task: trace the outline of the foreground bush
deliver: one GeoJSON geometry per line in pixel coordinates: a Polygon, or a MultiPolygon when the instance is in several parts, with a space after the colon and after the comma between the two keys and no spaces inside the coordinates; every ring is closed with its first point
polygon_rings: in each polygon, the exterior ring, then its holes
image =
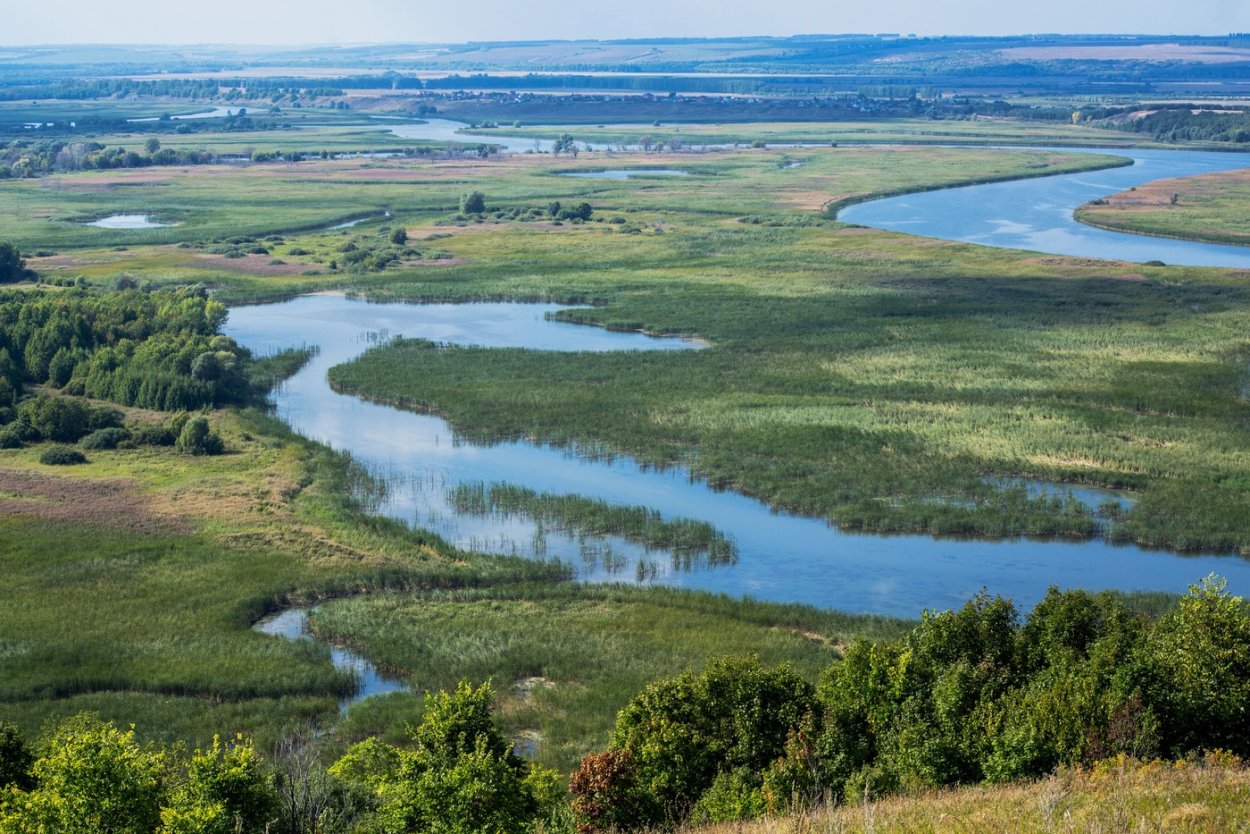
{"type": "Polygon", "coordinates": [[[249,742],[238,736],[227,744],[216,738],[207,750],[197,750],[184,762],[176,751],[136,742],[134,728],[125,731],[88,715],[80,715],[57,728],[44,743],[32,764],[12,729],[0,724],[0,789],[0,818],[0,834],[242,834],[258,834],[277,830],[279,800],[261,759],[249,742]]]}
{"type": "Polygon", "coordinates": [[[225,447],[221,437],[211,431],[207,418],[198,415],[186,421],[181,430],[175,443],[176,450],[184,454],[209,456],[223,454],[225,447]]]}
{"type": "Polygon", "coordinates": [[[39,459],[40,463],[47,465],[77,465],[87,463],[87,459],[82,452],[72,447],[61,445],[54,445],[42,452],[39,459]]]}
{"type": "Polygon", "coordinates": [[[428,694],[422,723],[410,729],[412,748],[396,748],[373,739],[355,745],[330,771],[337,777],[370,793],[376,806],[364,823],[365,830],[379,834],[404,834],[408,832],[437,832],[448,834],[521,834],[552,813],[557,775],[517,759],[492,718],[493,691],[487,683],[475,688],[462,683],[455,693],[428,694]]]}
{"type": "Polygon", "coordinates": [[[1082,767],[1110,756],[1182,758],[1205,750],[1224,749],[1238,756],[1250,756],[1250,605],[1227,592],[1222,582],[1210,579],[1193,588],[1172,611],[1155,620],[1128,608],[1121,596],[1052,590],[1023,622],[1011,601],[980,594],[958,611],[927,613],[918,627],[899,641],[856,641],[825,673],[814,697],[780,670],[771,673],[743,662],[714,664],[700,676],[687,675],[647,687],[621,711],[613,737],[613,778],[594,780],[604,761],[588,756],[574,784],[593,788],[573,791],[581,825],[588,831],[646,826],[689,819],[712,822],[783,812],[792,808],[956,785],[1040,778],[1062,767],[1082,767]],[[636,778],[646,797],[619,788],[636,778]]]}

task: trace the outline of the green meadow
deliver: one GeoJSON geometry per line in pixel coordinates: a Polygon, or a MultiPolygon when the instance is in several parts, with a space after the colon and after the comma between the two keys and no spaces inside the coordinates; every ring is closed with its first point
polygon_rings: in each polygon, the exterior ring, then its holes
{"type": "MultiPolygon", "coordinates": [[[[529,437],[629,453],[650,464],[684,464],[713,483],[855,528],[989,535],[1093,536],[1098,528],[1089,510],[996,485],[991,476],[1014,475],[1136,489],[1140,502],[1115,522],[1112,535],[1176,547],[1244,549],[1250,546],[1250,446],[1241,432],[1250,292],[1228,272],[1076,261],[920,239],[848,226],[831,219],[837,207],[876,195],[1121,164],[1115,157],[974,148],[825,147],[731,151],[663,157],[690,176],[619,181],[562,177],[563,172],[656,167],[653,154],[520,155],[506,159],[364,160],[133,169],[0,182],[0,240],[15,240],[45,283],[81,281],[96,292],[126,273],[141,285],[204,282],[234,304],[332,288],[400,300],[542,299],[593,305],[564,315],[589,324],[703,337],[707,350],[634,356],[447,349],[415,341],[378,349],[331,374],[340,389],[445,414],[460,431],[485,437],[529,437]],[[173,227],[132,231],[93,229],[82,222],[120,213],[149,214],[173,227]],[[594,207],[591,221],[560,220],[552,205],[585,202],[594,207]],[[483,191],[486,212],[461,214],[461,195],[483,191]]],[[[331,668],[324,646],[292,644],[249,631],[260,615],[289,603],[328,600],[312,617],[313,627],[426,688],[491,678],[504,693],[502,717],[511,733],[529,733],[541,760],[563,767],[603,743],[613,712],[647,681],[703,665],[710,655],[758,653],[768,664],[787,660],[811,678],[851,637],[896,635],[900,623],[670,591],[569,587],[557,566],[460,553],[430,535],[371,517],[355,496],[365,477],[340,456],[303,440],[254,410],[210,414],[231,454],[205,460],[149,448],[89,452],[90,464],[54,472],[38,463],[40,446],[0,451],[4,506],[0,545],[6,602],[0,613],[0,714],[32,734],[47,719],[90,709],[156,737],[197,739],[243,729],[269,742],[294,723],[332,720],[349,682],[331,668]]],[[[418,698],[398,694],[359,704],[339,729],[344,739],[396,734],[420,709],[418,698]]],[[[647,522],[564,496],[521,496],[515,510],[629,531],[647,522]]],[[[329,138],[300,134],[310,147],[329,138]]]]}
{"type": "Polygon", "coordinates": [[[1250,245],[1250,170],[1237,170],[1190,177],[1157,180],[1082,206],[1075,212],[1078,220],[1101,228],[1145,235],[1178,238],[1223,244],[1250,245]]]}

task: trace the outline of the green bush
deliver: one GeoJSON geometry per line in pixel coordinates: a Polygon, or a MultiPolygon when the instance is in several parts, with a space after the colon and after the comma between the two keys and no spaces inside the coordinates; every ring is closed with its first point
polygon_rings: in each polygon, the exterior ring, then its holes
{"type": "Polygon", "coordinates": [[[57,832],[61,834],[151,834],[160,822],[160,804],[164,788],[165,761],[161,753],[139,746],[133,730],[124,732],[89,716],[81,716],[62,725],[44,745],[43,752],[33,764],[34,789],[9,794],[0,810],[0,832],[57,832]]]}
{"type": "Polygon", "coordinates": [[[82,448],[90,450],[107,450],[116,449],[119,444],[131,439],[131,433],[122,427],[110,427],[96,430],[83,438],[80,442],[82,448]]]}
{"type": "Polygon", "coordinates": [[[58,397],[41,395],[22,402],[18,407],[18,422],[30,439],[41,439],[66,443],[76,442],[91,430],[91,409],[83,400],[69,397],[58,397]]]}
{"type": "Polygon", "coordinates": [[[16,726],[7,722],[0,722],[0,791],[11,785],[21,790],[27,790],[34,784],[30,771],[34,759],[16,726]]]}
{"type": "Polygon", "coordinates": [[[16,246],[9,242],[0,242],[0,283],[12,283],[24,280],[28,274],[23,260],[16,246]]]}
{"type": "Polygon", "coordinates": [[[785,753],[788,736],[811,723],[819,709],[813,687],[786,666],[766,670],[755,658],[715,660],[699,674],[690,673],[653,684],[634,697],[620,712],[612,736],[612,747],[631,750],[636,760],[641,782],[669,818],[681,819],[721,774],[743,769],[759,774],[785,753]]]}
{"type": "Polygon", "coordinates": [[[47,465],[77,465],[87,463],[87,458],[78,450],[70,446],[54,445],[42,452],[39,459],[40,463],[47,465]]]}
{"type": "Polygon", "coordinates": [[[491,717],[493,693],[488,684],[475,688],[462,683],[455,693],[428,694],[421,724],[409,729],[413,747],[400,749],[372,739],[353,746],[331,769],[333,775],[374,795],[376,807],[364,822],[364,830],[380,832],[437,832],[441,834],[475,834],[488,831],[497,834],[521,834],[532,829],[536,821],[550,812],[542,800],[550,795],[552,776],[517,759],[491,717]]]}
{"type": "Polygon", "coordinates": [[[196,750],[187,766],[184,778],[170,796],[161,812],[162,826],[159,834],[236,834],[240,832],[265,832],[276,819],[279,804],[277,793],[261,758],[250,742],[237,735],[230,743],[224,743],[216,736],[208,749],[196,750]]]}
{"type": "Polygon", "coordinates": [[[178,435],[167,426],[156,424],[143,424],[132,429],[131,434],[134,441],[137,445],[160,446],[174,446],[178,435]]]}
{"type": "Polygon", "coordinates": [[[183,426],[175,443],[176,450],[184,454],[210,456],[223,454],[224,450],[224,443],[220,437],[211,431],[207,417],[197,416],[187,420],[183,426]]]}

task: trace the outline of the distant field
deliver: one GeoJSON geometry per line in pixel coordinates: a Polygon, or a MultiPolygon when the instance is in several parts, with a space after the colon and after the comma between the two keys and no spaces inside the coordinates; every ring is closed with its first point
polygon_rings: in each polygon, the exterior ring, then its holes
{"type": "Polygon", "coordinates": [[[1158,180],[1105,198],[1105,204],[1089,203],[1078,209],[1075,216],[1080,221],[1111,230],[1228,244],[1250,245],[1250,169],[1182,178],[1158,180]]]}
{"type": "Polygon", "coordinates": [[[1175,43],[1157,43],[1138,45],[1061,45],[1037,47],[1015,47],[999,50],[998,54],[1007,60],[1074,61],[1152,61],[1158,62],[1179,61],[1207,64],[1238,63],[1250,62],[1250,49],[1213,45],[1190,45],[1175,43]]]}
{"type": "MultiPolygon", "coordinates": [[[[687,145],[712,144],[749,144],[756,141],[771,143],[850,144],[859,143],[960,144],[1039,144],[1123,147],[1153,144],[1131,133],[1046,121],[996,120],[983,118],[972,121],[909,119],[813,123],[809,122],[764,122],[733,124],[670,124],[531,126],[516,127],[501,125],[499,133],[547,138],[554,138],[567,131],[579,140],[600,144],[638,144],[647,136],[657,145],[675,139],[687,145]]],[[[493,130],[478,130],[471,133],[488,137],[493,130]]]]}

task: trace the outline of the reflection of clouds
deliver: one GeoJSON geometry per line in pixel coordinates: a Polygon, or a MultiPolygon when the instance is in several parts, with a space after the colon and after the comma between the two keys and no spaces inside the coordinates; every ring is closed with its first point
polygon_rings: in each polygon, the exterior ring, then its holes
{"type": "Polygon", "coordinates": [[[565,449],[519,441],[480,446],[458,437],[441,418],[407,412],[331,392],[325,371],[370,347],[358,337],[381,326],[413,336],[436,332],[451,340],[495,346],[619,349],[623,345],[661,349],[689,347],[678,342],[548,321],[541,314],[556,305],[373,305],[336,296],[316,296],[273,305],[233,309],[226,333],[256,351],[315,342],[323,351],[274,396],[278,410],[298,431],[350,453],[393,487],[379,510],[389,516],[427,527],[470,549],[558,558],[577,567],[580,579],[634,582],[640,563],[644,581],[847,610],[914,616],[923,608],[956,607],[980,586],[1012,597],[1024,608],[1038,601],[1048,586],[1184,591],[1195,579],[1213,571],[1227,576],[1235,593],[1250,588],[1250,562],[1216,557],[1181,558],[1101,541],[959,541],[918,535],[882,536],[844,532],[820,519],[783,514],[739,493],[713,490],[685,469],[651,470],[622,455],[609,461],[581,458],[565,449]],[[458,483],[519,483],[536,491],[601,498],[611,504],[659,508],[665,518],[682,517],[708,521],[738,546],[738,561],[731,566],[686,571],[674,568],[671,558],[619,538],[598,539],[587,549],[581,537],[571,537],[520,519],[476,518],[453,511],[447,501],[447,490],[458,483]]]}
{"type": "Polygon", "coordinates": [[[1088,148],[1040,149],[1057,152],[1085,152],[1133,157],[1134,166],[941,190],[858,204],[843,210],[838,218],[850,223],[1001,248],[1025,249],[1060,255],[1137,262],[1156,260],[1169,264],[1250,268],[1250,252],[1243,247],[1148,237],[1099,229],[1077,222],[1072,213],[1085,202],[1157,179],[1190,176],[1246,167],[1245,154],[1191,151],[1131,150],[1088,148]]]}
{"type": "Polygon", "coordinates": [[[994,228],[989,234],[998,235],[1004,234],[1021,235],[1026,234],[1033,231],[1035,227],[1031,225],[1007,219],[992,219],[988,221],[994,228]]]}

